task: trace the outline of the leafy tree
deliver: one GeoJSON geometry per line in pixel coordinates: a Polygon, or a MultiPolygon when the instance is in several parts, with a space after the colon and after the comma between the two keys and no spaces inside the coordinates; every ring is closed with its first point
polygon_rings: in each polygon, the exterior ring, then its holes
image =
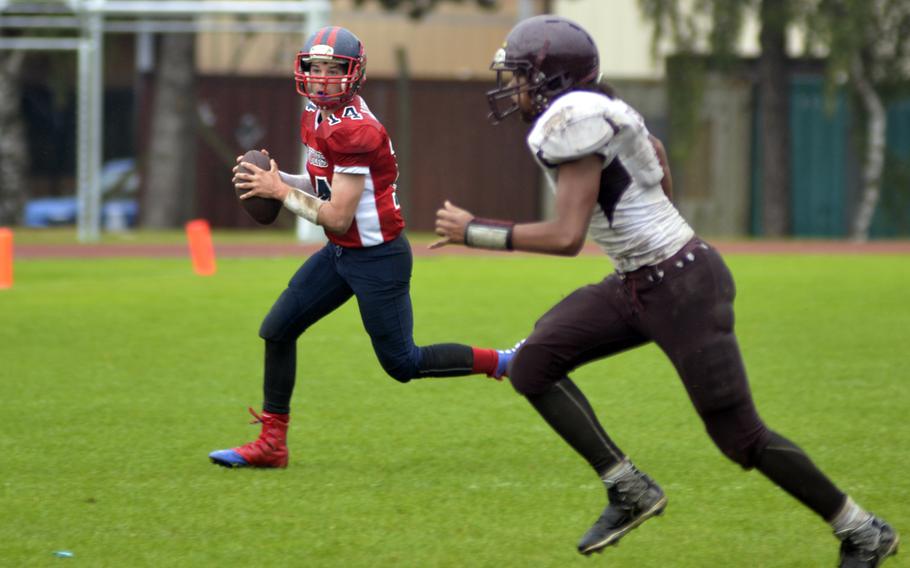
{"type": "MultiPolygon", "coordinates": [[[[723,72],[735,58],[735,47],[741,33],[745,16],[750,12],[758,17],[761,27],[759,38],[761,49],[758,64],[761,121],[759,137],[762,153],[763,233],[768,236],[781,236],[790,232],[790,201],[789,88],[788,84],[789,62],[786,53],[786,31],[794,16],[793,10],[800,2],[783,0],[698,0],[694,3],[681,0],[638,0],[642,13],[654,26],[652,39],[654,48],[662,41],[668,41],[680,55],[676,59],[677,69],[668,64],[668,87],[670,91],[672,130],[683,137],[681,147],[689,146],[685,138],[693,134],[705,73],[705,57],[723,72]]],[[[674,139],[670,152],[678,144],[674,139]]]]}
{"type": "MultiPolygon", "coordinates": [[[[788,26],[795,26],[806,32],[808,52],[824,57],[829,93],[846,81],[855,93],[855,105],[864,128],[861,137],[865,143],[861,197],[849,231],[853,239],[866,240],[881,194],[881,182],[889,163],[899,167],[899,160],[887,155],[887,102],[910,94],[910,2],[902,0],[698,0],[693,3],[676,0],[638,0],[643,13],[654,25],[654,44],[667,39],[682,54],[695,54],[698,47],[707,47],[710,59],[721,64],[731,59],[733,46],[740,33],[744,14],[749,11],[757,15],[761,24],[758,75],[762,119],[760,135],[763,159],[763,225],[766,236],[782,235],[789,231],[790,181],[789,177],[788,72],[785,37],[788,26]]],[[[691,67],[675,75],[685,75],[689,85],[679,82],[682,91],[700,99],[698,87],[699,69],[691,67]]],[[[694,116],[697,102],[679,102],[684,112],[694,116]]],[[[685,119],[676,119],[684,128],[693,128],[685,119]]],[[[668,69],[672,102],[673,73],[668,69]]]]}
{"type": "Polygon", "coordinates": [[[152,113],[148,156],[145,171],[146,186],[143,195],[140,223],[145,227],[154,228],[172,227],[187,220],[192,214],[194,187],[196,145],[195,52],[195,36],[191,34],[166,34],[161,37],[160,56],[158,64],[152,113]]]}
{"type": "Polygon", "coordinates": [[[851,226],[851,237],[856,240],[868,240],[871,222],[880,199],[880,187],[886,163],[887,102],[897,97],[906,97],[910,86],[910,6],[906,0],[814,0],[805,5],[800,20],[807,34],[809,48],[827,53],[826,64],[829,85],[832,89],[846,77],[856,94],[865,127],[864,135],[865,149],[861,199],[851,226]]]}

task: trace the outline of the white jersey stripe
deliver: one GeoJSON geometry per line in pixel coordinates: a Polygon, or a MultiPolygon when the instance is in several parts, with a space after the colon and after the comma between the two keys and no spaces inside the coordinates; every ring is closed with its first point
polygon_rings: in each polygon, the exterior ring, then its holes
{"type": "MultiPolygon", "coordinates": [[[[357,208],[355,215],[358,230],[362,246],[367,247],[384,243],[376,201],[373,181],[371,176],[367,175],[365,181],[365,187],[357,208]]],[[[335,171],[340,171],[337,167],[335,171]]]]}
{"type": "Polygon", "coordinates": [[[367,175],[371,172],[368,166],[337,166],[337,164],[334,168],[334,172],[346,174],[367,175]]]}

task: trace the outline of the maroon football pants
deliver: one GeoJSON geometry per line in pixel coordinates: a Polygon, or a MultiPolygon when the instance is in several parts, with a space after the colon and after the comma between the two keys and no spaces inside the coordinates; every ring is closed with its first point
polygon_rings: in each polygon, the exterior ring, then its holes
{"type": "Polygon", "coordinates": [[[601,426],[585,396],[566,375],[577,366],[653,341],[671,359],[696,409],[713,441],[728,458],[748,469],[754,467],[817,514],[830,521],[841,508],[846,498],[797,445],[766,427],[755,409],[734,330],[733,302],[735,290],[732,278],[719,253],[695,238],[671,258],[655,266],[620,275],[615,273],[599,283],[575,291],[544,315],[513,360],[511,382],[561,437],[585,458],[601,476],[625,456],[601,426]]]}
{"type": "Polygon", "coordinates": [[[529,397],[548,391],[576,367],[652,341],[660,347],[673,363],[710,436],[724,454],[744,467],[752,467],[757,455],[769,441],[770,433],[758,415],[754,405],[734,330],[734,282],[723,260],[715,250],[696,238],[663,263],[630,273],[611,275],[601,282],[578,289],[556,305],[541,318],[513,361],[511,381],[516,391],[529,397]]]}

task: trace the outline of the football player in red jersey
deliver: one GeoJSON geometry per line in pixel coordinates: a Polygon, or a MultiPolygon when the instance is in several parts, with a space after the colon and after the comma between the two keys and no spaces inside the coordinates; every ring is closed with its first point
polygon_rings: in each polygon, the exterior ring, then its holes
{"type": "Polygon", "coordinates": [[[397,163],[390,137],[358,93],[365,78],[366,59],[362,42],[346,28],[327,27],[314,32],[296,58],[295,78],[298,92],[309,99],[301,119],[301,138],[307,149],[306,173],[294,176],[280,171],[273,159],[267,171],[245,162],[246,174],[234,169],[235,188],[249,190],[242,198],[257,196],[281,200],[290,211],[324,228],[329,243],[303,263],[270,310],[258,333],[265,341],[264,402],[261,416],[250,410],[263,427],[257,440],[236,448],[212,452],[209,457],[215,463],[229,467],[286,467],[288,460],[286,438],[292,393],[296,379],[296,339],[309,327],[355,296],[362,320],[383,369],[394,379],[404,383],[416,378],[460,376],[479,373],[498,378],[503,377],[513,350],[497,351],[458,344],[414,345],[413,318],[409,288],[412,269],[412,251],[403,231],[405,225],[396,196],[397,163]]]}
{"type": "Polygon", "coordinates": [[[492,69],[497,71],[498,88],[488,93],[493,118],[498,121],[515,112],[533,124],[527,143],[555,190],[555,219],[525,224],[478,218],[448,202],[437,213],[438,246],[452,243],[497,250],[516,250],[574,256],[581,250],[587,231],[610,257],[617,271],[600,282],[575,290],[543,316],[512,361],[510,379],[514,387],[570,446],[586,459],[607,487],[608,503],[601,516],[579,541],[578,550],[585,555],[602,550],[666,507],[667,497],[650,477],[638,470],[603,429],[586,397],[567,375],[578,366],[654,341],[672,361],[709,435],[722,452],[745,469],[756,469],[831,525],[841,544],[840,567],[874,567],[897,551],[899,536],[884,520],[865,511],[832,483],[797,445],[767,427],[754,405],[733,326],[734,281],[718,251],[699,239],[669,200],[670,178],[662,146],[651,138],[641,116],[600,81],[598,52],[590,35],[574,22],[554,16],[537,16],[517,24],[493,59],[492,69]]]}

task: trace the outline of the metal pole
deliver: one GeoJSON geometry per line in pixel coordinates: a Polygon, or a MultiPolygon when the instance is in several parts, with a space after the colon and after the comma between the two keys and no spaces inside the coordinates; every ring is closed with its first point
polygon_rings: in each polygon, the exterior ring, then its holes
{"type": "Polygon", "coordinates": [[[262,0],[255,2],[232,0],[86,0],[84,6],[89,10],[114,15],[133,16],[151,14],[166,14],[178,16],[196,16],[202,14],[302,14],[325,10],[329,4],[328,0],[299,0],[295,1],[279,0],[266,1],[262,0]]]}
{"type": "Polygon", "coordinates": [[[102,190],[101,183],[101,173],[103,158],[103,126],[104,122],[103,107],[104,85],[103,87],[104,51],[103,14],[92,14],[89,21],[91,38],[93,47],[91,67],[92,67],[91,112],[92,118],[90,134],[91,136],[92,158],[89,164],[90,170],[91,187],[89,203],[89,220],[91,224],[90,240],[97,241],[100,235],[102,190]]]}
{"type": "Polygon", "coordinates": [[[78,211],[77,224],[77,237],[80,242],[96,242],[100,236],[100,220],[101,198],[100,175],[102,158],[103,90],[103,56],[102,15],[98,13],[90,13],[83,16],[82,41],[79,51],[79,90],[78,97],[79,117],[78,122],[77,177],[78,181],[77,194],[78,211]]]}
{"type": "Polygon", "coordinates": [[[411,158],[412,154],[411,133],[412,122],[411,117],[410,78],[408,54],[406,46],[398,45],[395,49],[395,53],[397,72],[396,88],[397,100],[397,128],[395,144],[398,167],[397,194],[402,215],[407,218],[410,213],[411,200],[414,190],[411,184],[411,158]]]}
{"type": "Polygon", "coordinates": [[[6,38],[4,37],[0,39],[0,49],[23,50],[43,50],[47,51],[60,50],[78,50],[81,46],[81,40],[74,38],[6,38]]]}
{"type": "Polygon", "coordinates": [[[91,44],[84,31],[78,52],[77,132],[77,230],[77,239],[82,242],[91,240],[91,230],[87,216],[83,213],[89,209],[88,202],[89,188],[91,184],[89,165],[91,161],[90,130],[90,112],[91,44]]]}
{"type": "MultiPolygon", "coordinates": [[[[308,243],[313,243],[324,242],[326,239],[324,233],[320,227],[297,216],[296,221],[296,237],[299,242],[308,243]]],[[[328,9],[322,10],[315,10],[306,17],[303,33],[304,33],[300,47],[303,47],[303,43],[312,34],[322,27],[328,25],[328,9]]],[[[306,173],[307,157],[306,147],[301,144],[300,157],[300,169],[301,173],[306,173]]],[[[301,101],[300,110],[303,111],[303,107],[307,102],[302,96],[301,101]]]]}

